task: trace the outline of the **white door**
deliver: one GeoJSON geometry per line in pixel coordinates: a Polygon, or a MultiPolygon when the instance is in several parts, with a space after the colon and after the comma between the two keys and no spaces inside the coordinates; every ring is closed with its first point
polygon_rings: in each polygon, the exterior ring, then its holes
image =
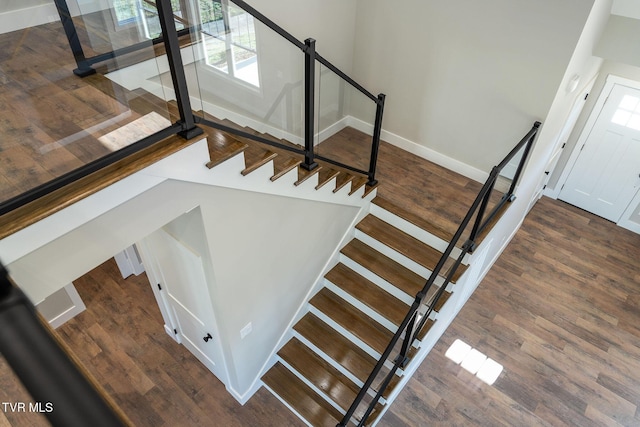
{"type": "Polygon", "coordinates": [[[199,254],[165,231],[160,229],[145,239],[145,243],[155,261],[161,283],[163,298],[171,312],[181,343],[187,348],[220,379],[224,382],[225,376],[223,365],[222,350],[217,332],[212,305],[201,258],[199,254]]]}
{"type": "Polygon", "coordinates": [[[605,104],[561,190],[558,198],[614,222],[618,222],[626,208],[638,190],[640,183],[640,90],[616,84],[613,87],[605,104]]]}

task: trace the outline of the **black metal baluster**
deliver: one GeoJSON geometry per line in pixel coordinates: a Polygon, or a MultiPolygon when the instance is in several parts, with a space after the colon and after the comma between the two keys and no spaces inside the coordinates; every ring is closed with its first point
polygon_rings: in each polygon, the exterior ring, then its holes
{"type": "Polygon", "coordinates": [[[177,134],[188,140],[204,133],[203,130],[195,125],[195,121],[190,102],[185,72],[178,40],[178,36],[173,17],[173,12],[170,0],[158,0],[156,3],[168,61],[180,117],[179,123],[182,125],[182,130],[177,134]]]}
{"type": "Polygon", "coordinates": [[[305,114],[304,121],[305,127],[304,131],[305,153],[305,161],[301,166],[308,170],[314,170],[318,165],[315,161],[314,150],[314,136],[315,132],[314,128],[315,118],[315,68],[316,56],[315,45],[316,41],[310,38],[305,41],[305,46],[304,50],[305,56],[305,114]]]}

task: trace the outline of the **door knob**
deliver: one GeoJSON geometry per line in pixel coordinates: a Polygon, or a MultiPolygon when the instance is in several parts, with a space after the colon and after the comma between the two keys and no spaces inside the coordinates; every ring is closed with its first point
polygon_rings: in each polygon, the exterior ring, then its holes
{"type": "Polygon", "coordinates": [[[211,338],[212,340],[212,337],[210,333],[208,333],[204,338],[203,336],[203,340],[206,342],[208,342],[211,338]]]}

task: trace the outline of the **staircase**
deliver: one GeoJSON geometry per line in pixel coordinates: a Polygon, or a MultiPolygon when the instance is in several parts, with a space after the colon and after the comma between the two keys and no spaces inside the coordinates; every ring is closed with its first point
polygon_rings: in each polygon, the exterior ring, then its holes
{"type": "MultiPolygon", "coordinates": [[[[294,326],[289,339],[278,351],[276,363],[262,376],[264,385],[306,422],[314,426],[336,426],[353,401],[408,311],[417,293],[421,290],[451,238],[450,234],[377,195],[373,200],[368,213],[355,227],[354,238],[340,250],[339,261],[325,274],[323,286],[308,302],[306,312],[294,326]]],[[[240,173],[246,176],[264,167],[269,168],[270,180],[276,181],[289,174],[295,174],[294,185],[299,185],[313,178],[316,190],[330,185],[335,193],[344,191],[351,195],[374,196],[375,186],[368,186],[366,178],[324,163],[310,172],[301,167],[301,160],[289,151],[203,126],[207,136],[210,158],[207,167],[213,168],[238,155],[243,155],[244,166],[240,173]]],[[[455,284],[468,266],[462,265],[435,307],[431,317],[420,332],[418,347],[438,317],[438,313],[450,296],[455,284]]],[[[374,422],[386,403],[386,399],[400,382],[403,372],[399,370],[366,424],[374,422]]],[[[285,144],[291,143],[240,126],[230,121],[206,115],[208,120],[285,144]]],[[[433,287],[426,299],[430,305],[438,288],[433,287]]],[[[417,351],[415,346],[409,355],[414,356],[417,351]]],[[[460,254],[458,248],[451,256],[460,254]]]]}
{"type": "MultiPolygon", "coordinates": [[[[382,198],[375,197],[370,212],[356,227],[355,238],[341,249],[340,261],[324,277],[324,287],[310,299],[306,313],[294,327],[291,338],[278,352],[278,360],[262,378],[265,386],[305,421],[314,426],[335,426],[341,420],[408,311],[416,293],[421,290],[431,270],[440,258],[442,245],[446,245],[442,230],[436,229],[382,198]]],[[[419,334],[420,343],[438,317],[438,313],[451,295],[456,282],[468,267],[463,264],[457,271],[451,286],[438,301],[431,316],[419,334]]],[[[387,398],[400,381],[403,372],[399,371],[383,395],[382,399],[367,420],[366,425],[371,425],[381,413],[387,398]]],[[[437,289],[432,289],[426,299],[430,304],[437,289]]],[[[414,356],[417,350],[414,346],[409,356],[414,356]]],[[[356,420],[363,415],[356,412],[356,420]]]]}

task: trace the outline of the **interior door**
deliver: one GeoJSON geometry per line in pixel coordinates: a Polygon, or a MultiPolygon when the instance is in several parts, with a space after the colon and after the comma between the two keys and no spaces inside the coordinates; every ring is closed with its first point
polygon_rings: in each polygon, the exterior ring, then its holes
{"type": "Polygon", "coordinates": [[[159,270],[164,298],[175,321],[183,345],[188,349],[220,379],[224,382],[222,351],[215,325],[215,319],[209,292],[201,258],[199,254],[164,230],[160,229],[145,239],[159,270]]]}
{"type": "Polygon", "coordinates": [[[640,90],[616,84],[612,89],[579,155],[560,192],[558,198],[614,222],[618,222],[639,188],[640,178],[640,90]]]}

